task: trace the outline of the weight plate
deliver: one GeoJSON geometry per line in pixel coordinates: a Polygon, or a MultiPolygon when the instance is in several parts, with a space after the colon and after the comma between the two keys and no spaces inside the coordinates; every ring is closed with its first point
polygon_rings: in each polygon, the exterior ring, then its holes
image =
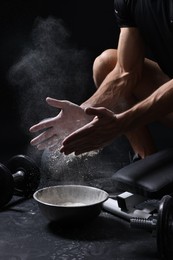
{"type": "Polygon", "coordinates": [[[13,178],[10,172],[7,167],[2,164],[0,164],[0,208],[7,204],[12,198],[14,191],[14,183],[13,178]]]}
{"type": "Polygon", "coordinates": [[[40,173],[39,169],[34,161],[29,157],[25,155],[17,155],[13,157],[12,157],[7,164],[7,168],[10,170],[14,177],[15,187],[15,194],[27,197],[32,197],[33,194],[37,188],[39,184],[40,180],[40,173]],[[23,177],[16,178],[16,182],[15,180],[15,176],[17,172],[21,172],[23,173],[23,177]]]}
{"type": "Polygon", "coordinates": [[[159,255],[161,259],[172,260],[173,258],[173,198],[169,195],[165,195],[161,200],[158,212],[157,227],[157,246],[159,255]]]}

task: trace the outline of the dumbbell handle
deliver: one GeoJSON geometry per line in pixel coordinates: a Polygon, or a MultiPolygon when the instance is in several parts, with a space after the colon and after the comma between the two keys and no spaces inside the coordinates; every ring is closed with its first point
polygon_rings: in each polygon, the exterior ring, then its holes
{"type": "Polygon", "coordinates": [[[20,185],[18,184],[22,185],[23,182],[25,177],[25,171],[20,170],[19,169],[16,173],[12,174],[14,183],[14,195],[23,196],[23,190],[17,188],[16,186],[20,185]]]}
{"type": "Polygon", "coordinates": [[[17,195],[22,196],[26,198],[30,198],[38,186],[39,185],[40,177],[40,173],[39,169],[35,163],[30,157],[23,155],[19,155],[12,157],[9,161],[6,166],[2,164],[0,164],[0,208],[2,207],[10,201],[13,195],[17,195]]]}
{"type": "MultiPolygon", "coordinates": [[[[153,214],[155,215],[148,217],[150,218],[146,218],[134,217],[130,219],[130,225],[132,228],[143,229],[153,231],[157,229],[158,223],[158,219],[160,216],[164,216],[166,209],[164,211],[163,207],[164,208],[165,201],[166,202],[170,200],[173,200],[170,195],[165,195],[162,199],[160,203],[160,206],[157,214],[153,214]]],[[[173,224],[173,223],[171,223],[171,227],[173,224]]]]}
{"type": "Polygon", "coordinates": [[[159,256],[163,259],[173,259],[173,250],[172,246],[173,242],[173,199],[170,195],[166,195],[161,199],[157,215],[154,215],[148,219],[134,218],[130,219],[131,228],[132,227],[148,230],[146,231],[155,231],[156,236],[157,240],[157,245],[159,256]]]}
{"type": "Polygon", "coordinates": [[[131,218],[130,221],[130,226],[133,228],[140,229],[149,230],[147,231],[152,231],[156,230],[157,226],[157,218],[153,217],[148,219],[142,218],[131,218]]]}
{"type": "Polygon", "coordinates": [[[20,181],[20,180],[24,178],[25,174],[25,172],[21,170],[18,171],[12,175],[14,180],[14,182],[20,181]]]}

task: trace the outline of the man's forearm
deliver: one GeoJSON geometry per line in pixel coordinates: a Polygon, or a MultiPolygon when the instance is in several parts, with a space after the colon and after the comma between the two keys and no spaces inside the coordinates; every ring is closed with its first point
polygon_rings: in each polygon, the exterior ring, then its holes
{"type": "Polygon", "coordinates": [[[128,110],[118,115],[119,120],[124,124],[124,128],[128,131],[133,130],[136,128],[146,125],[151,122],[156,121],[161,119],[168,114],[173,112],[173,80],[170,81],[163,85],[153,93],[149,97],[142,101],[137,104],[128,110]]]}
{"type": "Polygon", "coordinates": [[[132,89],[135,85],[137,81],[137,77],[136,73],[121,72],[119,68],[116,68],[108,75],[101,85],[93,95],[80,106],[84,108],[89,107],[105,107],[115,112],[115,113],[119,113],[126,110],[134,104],[133,101],[128,98],[130,104],[127,105],[127,99],[125,98],[127,95],[131,95],[132,89]]]}

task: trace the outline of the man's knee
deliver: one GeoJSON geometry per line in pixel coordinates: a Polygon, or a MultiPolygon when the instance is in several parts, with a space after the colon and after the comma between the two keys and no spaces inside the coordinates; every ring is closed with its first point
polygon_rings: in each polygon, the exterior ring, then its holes
{"type": "Polygon", "coordinates": [[[116,64],[117,58],[117,51],[114,49],[108,49],[101,53],[95,60],[93,66],[93,76],[96,87],[98,88],[101,84],[107,75],[112,71],[116,64]]]}

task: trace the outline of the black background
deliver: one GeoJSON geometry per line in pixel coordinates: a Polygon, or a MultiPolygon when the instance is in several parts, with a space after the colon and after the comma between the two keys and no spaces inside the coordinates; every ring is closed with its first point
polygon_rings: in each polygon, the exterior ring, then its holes
{"type": "MultiPolygon", "coordinates": [[[[87,49],[91,55],[89,58],[90,62],[88,72],[92,85],[92,65],[96,56],[106,49],[117,47],[119,33],[114,12],[114,0],[108,0],[42,0],[29,1],[17,0],[1,1],[0,16],[0,98],[0,120],[1,124],[0,131],[0,157],[1,161],[5,160],[17,153],[27,153],[27,151],[31,137],[28,130],[29,122],[27,127],[22,125],[21,109],[18,104],[19,102],[19,96],[15,88],[8,80],[8,73],[12,65],[16,63],[22,54],[23,50],[31,47],[32,43],[32,38],[31,36],[35,22],[38,17],[45,19],[50,16],[62,19],[70,32],[72,40],[78,50],[83,49],[87,49]]],[[[172,129],[165,133],[163,127],[154,124],[151,128],[154,133],[155,138],[159,143],[159,148],[170,146],[172,145],[172,129]]],[[[37,109],[36,109],[31,101],[31,109],[33,105],[33,115],[37,109]]],[[[43,109],[46,109],[49,117],[49,111],[43,103],[43,109]]]]}
{"type": "Polygon", "coordinates": [[[14,87],[12,88],[7,78],[9,70],[13,64],[17,62],[23,50],[30,47],[31,43],[31,34],[35,21],[39,17],[45,19],[50,16],[57,18],[61,18],[71,33],[72,38],[78,49],[83,48],[87,49],[92,53],[91,60],[91,64],[96,56],[105,49],[110,48],[115,48],[117,43],[118,34],[118,30],[115,19],[113,7],[113,1],[101,0],[87,0],[83,1],[77,0],[50,0],[43,0],[28,1],[18,0],[7,0],[5,1],[1,1],[0,16],[0,92],[1,99],[0,106],[0,118],[1,122],[0,135],[0,154],[2,159],[7,156],[8,157],[16,153],[23,153],[28,145],[30,138],[31,138],[29,132],[21,127],[21,119],[18,104],[18,96],[14,87]]]}

